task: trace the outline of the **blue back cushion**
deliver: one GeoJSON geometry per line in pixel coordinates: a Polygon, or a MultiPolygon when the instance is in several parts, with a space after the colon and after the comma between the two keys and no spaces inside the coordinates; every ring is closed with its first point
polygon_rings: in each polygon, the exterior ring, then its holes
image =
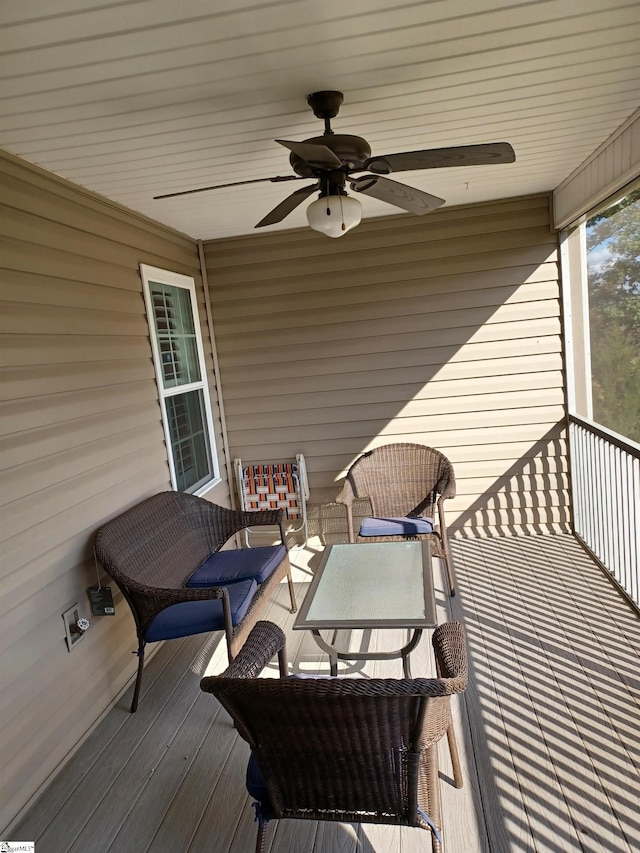
{"type": "Polygon", "coordinates": [[[208,557],[188,579],[186,586],[191,587],[207,587],[224,585],[242,580],[253,579],[259,584],[263,583],[273,572],[286,556],[286,549],[284,545],[218,551],[208,557]]]}

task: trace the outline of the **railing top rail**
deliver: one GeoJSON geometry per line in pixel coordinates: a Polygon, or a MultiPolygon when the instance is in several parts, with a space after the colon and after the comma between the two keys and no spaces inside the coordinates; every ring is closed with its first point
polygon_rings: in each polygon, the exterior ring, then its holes
{"type": "Polygon", "coordinates": [[[629,439],[609,430],[582,417],[571,414],[568,414],[569,423],[573,423],[606,440],[613,445],[626,452],[636,459],[640,459],[640,445],[629,439]]]}

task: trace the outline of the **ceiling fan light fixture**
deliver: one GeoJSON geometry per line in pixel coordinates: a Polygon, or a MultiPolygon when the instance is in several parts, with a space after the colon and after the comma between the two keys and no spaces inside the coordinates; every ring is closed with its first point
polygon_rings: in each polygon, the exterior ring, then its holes
{"type": "Polygon", "coordinates": [[[322,196],[310,204],[307,209],[307,219],[311,228],[330,237],[337,238],[342,236],[361,222],[362,214],[362,206],[359,201],[345,194],[322,196]]]}

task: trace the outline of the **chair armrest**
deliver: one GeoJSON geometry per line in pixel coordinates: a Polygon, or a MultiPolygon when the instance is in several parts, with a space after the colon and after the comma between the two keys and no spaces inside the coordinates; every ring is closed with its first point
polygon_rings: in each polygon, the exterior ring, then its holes
{"type": "Polygon", "coordinates": [[[281,664],[284,656],[279,653],[286,651],[286,640],[283,632],[276,624],[266,621],[259,621],[253,628],[242,648],[234,660],[221,675],[204,677],[201,681],[201,689],[207,692],[212,692],[211,687],[219,678],[256,678],[276,654],[280,654],[281,664]]]}
{"type": "Polygon", "coordinates": [[[447,499],[453,498],[456,496],[456,492],[455,481],[453,482],[450,481],[445,488],[442,493],[439,494],[438,499],[438,503],[439,503],[447,499]]]}
{"type": "Polygon", "coordinates": [[[198,504],[196,505],[201,525],[199,531],[205,538],[211,552],[218,550],[235,534],[250,526],[280,526],[282,531],[284,511],[279,509],[260,511],[253,511],[235,510],[210,503],[203,499],[197,498],[198,504]]]}
{"type": "Polygon", "coordinates": [[[341,491],[335,499],[335,502],[346,506],[351,507],[354,500],[355,496],[352,486],[348,478],[344,483],[341,491]]]}
{"type": "Polygon", "coordinates": [[[242,527],[257,526],[271,526],[278,525],[283,518],[285,512],[281,509],[274,510],[244,511],[245,510],[236,511],[242,516],[242,527]]]}
{"type": "Polygon", "coordinates": [[[444,501],[449,498],[455,497],[455,494],[448,494],[444,493],[439,495],[437,499],[436,504],[440,529],[440,534],[446,546],[447,540],[447,533],[444,501]]]}
{"type": "Polygon", "coordinates": [[[347,478],[341,491],[335,499],[335,503],[345,506],[347,515],[347,525],[348,539],[351,544],[355,543],[355,532],[353,522],[353,502],[356,497],[350,482],[347,478]]]}
{"type": "Polygon", "coordinates": [[[440,493],[439,501],[455,497],[456,495],[456,484],[454,471],[452,466],[448,463],[447,468],[447,472],[444,477],[442,477],[436,486],[436,490],[440,493]]]}
{"type": "Polygon", "coordinates": [[[144,598],[153,599],[166,605],[195,601],[221,599],[228,598],[228,592],[225,586],[211,587],[180,587],[172,588],[147,586],[128,578],[126,584],[119,582],[120,586],[128,593],[144,598]]]}
{"type": "Polygon", "coordinates": [[[168,607],[182,603],[213,600],[221,600],[225,630],[228,638],[233,629],[231,609],[228,590],[225,586],[211,587],[187,587],[169,588],[151,587],[128,579],[126,584],[117,580],[118,585],[125,595],[134,614],[139,636],[145,631],[155,616],[168,607]]]}
{"type": "Polygon", "coordinates": [[[452,692],[461,692],[466,688],[468,677],[468,666],[465,633],[461,622],[449,622],[438,627],[434,632],[432,640],[440,678],[453,679],[456,683],[452,685],[452,692]]]}
{"type": "Polygon", "coordinates": [[[289,550],[286,537],[284,521],[284,509],[276,509],[278,510],[250,511],[241,511],[243,522],[242,526],[239,530],[251,527],[262,526],[278,526],[280,531],[281,541],[287,551],[289,550]]]}

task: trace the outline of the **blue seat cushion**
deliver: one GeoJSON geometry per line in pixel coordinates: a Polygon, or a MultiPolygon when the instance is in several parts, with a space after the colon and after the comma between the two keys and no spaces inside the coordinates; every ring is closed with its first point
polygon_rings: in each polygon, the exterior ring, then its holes
{"type": "Polygon", "coordinates": [[[248,762],[246,774],[246,786],[249,793],[259,804],[259,814],[262,820],[267,821],[273,818],[273,814],[269,794],[260,768],[254,752],[252,751],[248,762]]]}
{"type": "Polygon", "coordinates": [[[187,581],[186,586],[191,587],[208,587],[224,585],[247,579],[255,579],[258,584],[262,584],[274,571],[286,556],[286,549],[284,545],[218,551],[209,556],[195,571],[187,581]]]}
{"type": "MultiPolygon", "coordinates": [[[[156,615],[146,629],[144,635],[145,641],[151,642],[187,636],[224,629],[222,599],[184,602],[169,606],[156,615]]],[[[237,625],[245,616],[257,589],[257,584],[254,578],[228,585],[229,598],[233,625],[237,625]]]]}
{"type": "Polygon", "coordinates": [[[433,520],[425,517],[399,517],[383,518],[369,517],[362,520],[359,534],[364,537],[371,536],[394,536],[398,535],[411,536],[429,534],[434,530],[433,520]]]}

